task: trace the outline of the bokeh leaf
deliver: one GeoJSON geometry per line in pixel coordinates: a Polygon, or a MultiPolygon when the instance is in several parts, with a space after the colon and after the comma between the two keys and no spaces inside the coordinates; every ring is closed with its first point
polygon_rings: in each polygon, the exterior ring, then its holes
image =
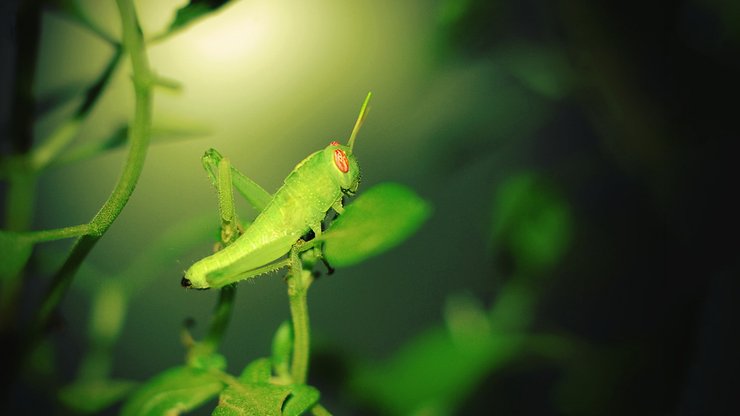
{"type": "Polygon", "coordinates": [[[551,99],[560,99],[567,95],[575,83],[575,76],[564,52],[554,45],[545,46],[520,42],[516,42],[498,53],[500,59],[510,72],[523,84],[531,90],[551,99]]]}
{"type": "Polygon", "coordinates": [[[293,339],[292,326],[289,321],[284,321],[279,327],[274,336],[272,346],[272,366],[274,369],[276,375],[281,378],[290,378],[290,363],[293,347],[293,339]]]}
{"type": "Polygon", "coordinates": [[[116,402],[120,400],[133,389],[137,383],[125,380],[92,380],[90,381],[82,381],[63,387],[58,394],[59,400],[69,408],[78,412],[86,414],[96,413],[112,405],[116,402]]]}
{"type": "Polygon", "coordinates": [[[218,395],[223,390],[224,385],[217,375],[206,370],[183,366],[168,369],[151,379],[136,391],[126,403],[122,410],[122,415],[127,416],[158,415],[169,414],[176,415],[196,408],[218,395]]]}
{"type": "Polygon", "coordinates": [[[32,241],[21,234],[8,231],[0,230],[0,281],[4,281],[12,278],[18,275],[25,265],[30,257],[33,247],[32,241]]]}
{"type": "Polygon", "coordinates": [[[35,115],[38,119],[61,107],[81,95],[81,91],[84,91],[86,84],[80,81],[77,81],[55,89],[41,93],[36,102],[35,109],[35,115]]]}
{"type": "MultiPolygon", "coordinates": [[[[77,146],[61,154],[55,164],[68,164],[98,156],[110,151],[116,150],[125,146],[128,141],[128,125],[120,125],[110,135],[101,140],[91,141],[77,146]]],[[[183,121],[180,126],[168,125],[162,125],[152,126],[151,131],[151,144],[157,144],[184,141],[202,137],[209,134],[209,130],[205,127],[201,125],[191,123],[189,124],[183,121]]]]}
{"type": "Polygon", "coordinates": [[[506,247],[512,255],[519,271],[526,272],[535,272],[549,269],[561,258],[569,246],[572,223],[570,208],[565,198],[552,187],[541,176],[531,173],[524,173],[512,177],[501,185],[496,192],[493,211],[491,238],[495,245],[506,247]]]}
{"type": "Polygon", "coordinates": [[[217,10],[228,3],[230,0],[191,0],[187,5],[177,10],[176,14],[168,29],[169,34],[182,29],[202,17],[217,10]]]}
{"type": "Polygon", "coordinates": [[[495,366],[505,363],[519,353],[520,337],[500,336],[496,337],[483,333],[474,340],[462,339],[453,335],[445,328],[440,326],[419,334],[386,363],[367,363],[358,367],[352,372],[351,389],[359,398],[382,408],[382,414],[402,415],[421,414],[421,408],[428,414],[453,414],[455,409],[461,402],[495,366]]]}
{"type": "Polygon", "coordinates": [[[324,242],[324,254],[328,262],[334,266],[340,267],[352,265],[383,252],[399,244],[413,234],[431,214],[431,206],[407,187],[396,183],[382,183],[366,191],[346,207],[344,213],[335,220],[321,237],[324,242]]]}

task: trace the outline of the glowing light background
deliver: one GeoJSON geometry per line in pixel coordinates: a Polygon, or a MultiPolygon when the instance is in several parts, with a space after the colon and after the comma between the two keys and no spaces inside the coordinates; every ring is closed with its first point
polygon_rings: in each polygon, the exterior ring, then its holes
{"type": "MultiPolygon", "coordinates": [[[[297,162],[332,139],[346,140],[365,94],[373,91],[372,111],[358,139],[357,150],[363,169],[363,188],[388,179],[419,187],[419,179],[433,168],[425,158],[423,130],[445,110],[429,106],[429,89],[435,78],[429,64],[432,50],[428,40],[433,14],[413,2],[354,3],[338,1],[308,2],[240,2],[230,6],[147,50],[155,72],[179,82],[183,87],[179,93],[158,90],[155,96],[154,125],[208,132],[198,139],[152,145],[138,188],[125,210],[88,260],[98,268],[111,273],[137,256],[138,250],[172,225],[211,213],[216,224],[216,197],[200,165],[200,155],[212,146],[265,188],[274,191],[297,162]]],[[[421,326],[423,316],[437,315],[446,290],[437,280],[433,293],[423,269],[398,266],[409,253],[401,250],[366,266],[347,270],[316,285],[311,295],[316,340],[339,339],[348,348],[379,354],[401,341],[401,335],[421,326]],[[400,314],[407,324],[388,329],[384,321],[400,314]],[[365,335],[354,333],[354,327],[366,327],[365,335]]],[[[184,318],[193,317],[204,329],[217,294],[179,290],[179,278],[187,266],[211,250],[206,242],[199,249],[170,267],[170,272],[151,279],[151,286],[132,301],[123,338],[131,340],[118,348],[126,372],[140,376],[152,373],[152,361],[163,368],[182,359],[179,332],[184,318]]],[[[83,163],[58,169],[42,181],[38,220],[39,228],[88,221],[107,195],[123,162],[124,152],[118,151],[83,163]]],[[[108,46],[72,23],[52,14],[45,16],[38,87],[40,94],[93,78],[111,52],[108,46]]],[[[232,364],[236,370],[249,359],[267,351],[273,330],[289,315],[282,280],[276,275],[246,283],[239,290],[235,320],[226,340],[225,353],[237,357],[232,364]]],[[[129,117],[133,105],[128,66],[124,66],[86,124],[80,142],[105,136],[129,117]]],[[[157,34],[168,24],[181,1],[137,2],[144,33],[157,34]]],[[[96,23],[117,37],[118,17],[113,3],[90,1],[82,4],[96,23]]],[[[73,291],[71,299],[63,303],[72,320],[86,317],[85,293],[73,291]]],[[[63,110],[41,122],[38,132],[41,137],[65,114],[63,110]]],[[[465,279],[434,276],[455,286],[464,284],[465,279]]]]}

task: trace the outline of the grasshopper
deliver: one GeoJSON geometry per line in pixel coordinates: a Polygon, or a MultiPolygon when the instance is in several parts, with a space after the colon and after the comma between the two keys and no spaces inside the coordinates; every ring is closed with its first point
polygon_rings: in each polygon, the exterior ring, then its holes
{"type": "MultiPolygon", "coordinates": [[[[239,235],[236,227],[223,227],[221,240],[235,239],[223,249],[194,263],[186,272],[181,281],[183,287],[199,289],[218,288],[288,266],[297,260],[297,256],[285,254],[303,252],[315,246],[311,243],[321,235],[321,223],[331,208],[339,215],[343,212],[342,197],[354,195],[359,187],[360,169],[353,152],[354,141],[368,111],[368,104],[372,94],[368,92],[346,146],[334,141],[326,147],[313,153],[298,163],[275,194],[271,195],[256,183],[231,166],[228,160],[211,148],[203,157],[203,165],[219,191],[220,199],[231,198],[231,186],[235,187],[259,213],[252,223],[239,235]],[[304,244],[302,239],[311,230],[315,239],[304,244]]],[[[230,204],[221,200],[222,223],[236,222],[234,212],[225,212],[233,209],[233,199],[230,204]]]]}

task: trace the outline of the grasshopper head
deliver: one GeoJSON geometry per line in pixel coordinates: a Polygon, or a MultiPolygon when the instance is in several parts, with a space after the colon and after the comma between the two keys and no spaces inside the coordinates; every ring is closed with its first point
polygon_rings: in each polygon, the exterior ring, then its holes
{"type": "Polygon", "coordinates": [[[335,181],[343,193],[350,195],[354,194],[358,188],[360,176],[359,166],[349,146],[342,145],[335,141],[325,148],[324,160],[328,160],[329,168],[335,181]]]}
{"type": "Polygon", "coordinates": [[[355,140],[369,110],[368,104],[372,95],[369,91],[363,103],[359,114],[349,138],[347,145],[342,145],[333,140],[325,150],[325,160],[331,161],[332,171],[337,183],[344,194],[350,196],[357,192],[360,178],[360,173],[358,164],[353,154],[353,149],[355,140]]]}

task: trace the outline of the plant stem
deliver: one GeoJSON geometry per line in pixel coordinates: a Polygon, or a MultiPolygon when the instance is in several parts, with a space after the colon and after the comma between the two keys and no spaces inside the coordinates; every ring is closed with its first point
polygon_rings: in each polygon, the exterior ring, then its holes
{"type": "Polygon", "coordinates": [[[208,333],[202,342],[211,353],[217,351],[229,322],[232,314],[236,289],[236,285],[229,285],[222,288],[219,293],[219,297],[214,315],[211,322],[208,333]]]}
{"type": "Polygon", "coordinates": [[[310,349],[310,333],[307,303],[307,292],[309,280],[311,277],[310,272],[302,270],[302,264],[298,254],[298,250],[294,248],[291,252],[291,269],[287,278],[288,292],[293,329],[294,340],[293,351],[293,358],[291,366],[291,373],[294,383],[299,384],[304,384],[307,377],[310,349]]]}
{"type": "Polygon", "coordinates": [[[90,229],[89,224],[81,224],[79,225],[71,226],[55,229],[50,229],[27,232],[23,235],[35,243],[44,242],[67,238],[80,236],[88,233],[90,229]]]}
{"type": "Polygon", "coordinates": [[[135,111],[132,127],[129,132],[130,147],[126,163],[113,191],[100,210],[89,223],[89,233],[80,237],[75,243],[67,259],[54,276],[50,287],[36,316],[34,328],[31,336],[32,344],[47,325],[53,311],[63,297],[79,267],[97,241],[107,230],[123,209],[134,189],[142,170],[150,137],[151,121],[151,74],[140,29],[137,20],[132,0],[117,0],[123,28],[123,44],[132,61],[135,96],[135,111]]]}

